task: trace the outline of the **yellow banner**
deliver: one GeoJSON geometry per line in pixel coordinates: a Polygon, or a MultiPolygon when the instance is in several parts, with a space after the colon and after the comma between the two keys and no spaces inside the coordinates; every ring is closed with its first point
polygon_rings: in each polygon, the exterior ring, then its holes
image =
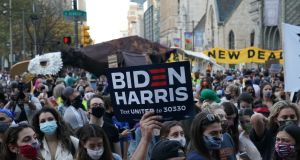
{"type": "Polygon", "coordinates": [[[266,50],[254,47],[250,47],[250,48],[241,49],[237,50],[231,50],[220,48],[213,48],[210,50],[204,51],[204,54],[210,57],[215,59],[217,63],[235,64],[246,63],[252,63],[250,62],[257,63],[264,63],[270,59],[279,59],[280,64],[283,64],[283,50],[266,50]]]}

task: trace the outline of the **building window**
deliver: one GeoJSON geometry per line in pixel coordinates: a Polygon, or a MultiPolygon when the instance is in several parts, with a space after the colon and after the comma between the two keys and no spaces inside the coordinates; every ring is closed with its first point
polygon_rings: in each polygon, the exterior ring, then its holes
{"type": "Polygon", "coordinates": [[[255,38],[255,32],[253,31],[250,35],[250,46],[254,46],[255,38]]]}
{"type": "Polygon", "coordinates": [[[235,47],[235,39],[234,32],[231,30],[229,33],[229,49],[234,49],[235,47]]]}

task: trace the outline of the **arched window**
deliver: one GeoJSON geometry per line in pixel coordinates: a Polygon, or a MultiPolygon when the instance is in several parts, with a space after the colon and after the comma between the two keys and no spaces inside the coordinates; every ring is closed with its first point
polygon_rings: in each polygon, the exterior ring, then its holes
{"type": "Polygon", "coordinates": [[[229,49],[235,49],[235,39],[234,32],[231,30],[229,33],[229,49]]]}
{"type": "Polygon", "coordinates": [[[250,35],[250,46],[254,46],[255,38],[255,32],[253,31],[250,35]]]}

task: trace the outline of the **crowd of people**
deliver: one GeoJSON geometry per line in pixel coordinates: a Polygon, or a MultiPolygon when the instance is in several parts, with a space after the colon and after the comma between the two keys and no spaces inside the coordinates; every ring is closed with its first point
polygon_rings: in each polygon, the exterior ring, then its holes
{"type": "Polygon", "coordinates": [[[55,76],[49,76],[37,75],[31,82],[25,80],[24,75],[12,77],[2,71],[0,75],[0,138],[1,160],[71,160],[75,159],[85,160],[191,160],[300,160],[299,98],[300,94],[284,92],[284,79],[282,73],[274,74],[254,70],[230,71],[212,73],[208,71],[204,74],[198,72],[192,73],[193,81],[193,93],[195,104],[189,119],[177,121],[162,121],[162,117],[152,112],[145,113],[139,122],[134,124],[120,121],[115,116],[109,93],[109,84],[105,76],[95,77],[85,71],[74,69],[68,69],[55,76]]]}

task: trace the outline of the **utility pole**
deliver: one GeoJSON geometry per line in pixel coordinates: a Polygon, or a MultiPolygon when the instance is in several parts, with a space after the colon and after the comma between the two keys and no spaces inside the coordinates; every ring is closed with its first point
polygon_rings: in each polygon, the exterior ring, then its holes
{"type": "Polygon", "coordinates": [[[33,32],[34,43],[34,47],[33,56],[37,55],[37,43],[36,28],[36,22],[37,18],[35,6],[35,1],[33,0],[33,5],[32,3],[33,7],[32,5],[33,14],[32,19],[34,27],[33,32]]]}
{"type": "Polygon", "coordinates": [[[9,34],[10,38],[10,55],[11,59],[10,62],[10,66],[14,65],[13,64],[13,57],[14,59],[13,53],[13,49],[12,34],[12,0],[9,0],[9,28],[10,36],[9,34]]]}
{"type": "MultiPolygon", "coordinates": [[[[75,48],[78,48],[79,47],[78,42],[78,16],[74,16],[74,40],[75,48]]],[[[73,10],[77,10],[77,0],[73,0],[73,10]]]]}
{"type": "Polygon", "coordinates": [[[25,38],[26,40],[25,35],[25,13],[23,8],[22,13],[22,51],[23,57],[22,55],[23,59],[25,57],[26,49],[25,38]]]}

